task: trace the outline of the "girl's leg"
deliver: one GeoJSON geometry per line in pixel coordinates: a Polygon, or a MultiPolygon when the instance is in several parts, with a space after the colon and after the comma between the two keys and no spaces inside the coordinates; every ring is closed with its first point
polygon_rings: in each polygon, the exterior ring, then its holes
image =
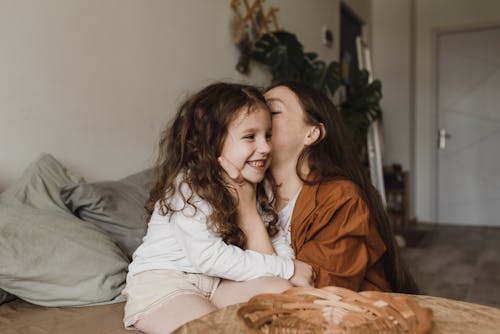
{"type": "Polygon", "coordinates": [[[263,277],[243,282],[238,282],[227,280],[222,280],[219,286],[214,293],[211,301],[215,305],[220,308],[230,305],[247,301],[252,297],[258,294],[267,293],[280,293],[294,286],[287,280],[276,277],[263,277]]]}
{"type": "Polygon", "coordinates": [[[211,312],[217,309],[217,307],[205,298],[194,294],[186,294],[175,297],[153,312],[148,314],[134,324],[134,327],[143,332],[149,334],[157,334],[170,333],[177,328],[188,322],[211,312]]]}

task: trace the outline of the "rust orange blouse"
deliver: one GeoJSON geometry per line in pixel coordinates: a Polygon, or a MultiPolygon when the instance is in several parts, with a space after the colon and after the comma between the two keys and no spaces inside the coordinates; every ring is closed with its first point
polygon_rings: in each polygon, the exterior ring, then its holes
{"type": "Polygon", "coordinates": [[[316,272],[316,288],[331,285],[344,287],[355,291],[370,290],[391,291],[390,285],[385,278],[381,258],[386,248],[375,226],[370,221],[368,208],[361,196],[359,188],[352,182],[347,180],[334,180],[314,185],[304,184],[298,197],[292,214],[291,231],[292,246],[297,259],[310,264],[316,272]]]}

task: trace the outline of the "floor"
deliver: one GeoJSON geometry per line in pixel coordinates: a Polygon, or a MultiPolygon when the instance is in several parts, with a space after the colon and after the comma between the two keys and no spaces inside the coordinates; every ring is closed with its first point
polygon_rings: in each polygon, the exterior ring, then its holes
{"type": "Polygon", "coordinates": [[[436,296],[493,306],[500,308],[500,227],[471,227],[452,225],[441,225],[419,224],[403,233],[407,246],[403,248],[403,254],[423,294],[436,296]]]}

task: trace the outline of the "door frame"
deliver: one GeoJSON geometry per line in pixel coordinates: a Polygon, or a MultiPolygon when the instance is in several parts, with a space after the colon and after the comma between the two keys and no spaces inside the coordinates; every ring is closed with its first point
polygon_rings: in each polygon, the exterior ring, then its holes
{"type": "MultiPolygon", "coordinates": [[[[432,132],[436,143],[438,139],[437,134],[439,126],[439,75],[440,71],[439,62],[440,51],[439,44],[440,37],[444,35],[462,33],[483,31],[493,29],[500,29],[500,22],[496,23],[463,25],[461,25],[434,29],[432,33],[434,51],[434,55],[432,61],[432,85],[433,117],[432,132]]],[[[432,151],[430,152],[434,158],[435,163],[433,165],[432,175],[431,177],[434,181],[434,197],[433,214],[435,223],[439,223],[437,220],[439,216],[439,179],[439,151],[437,144],[432,146],[432,151]]],[[[416,137],[416,132],[413,144],[414,148],[416,145],[416,137]]]]}

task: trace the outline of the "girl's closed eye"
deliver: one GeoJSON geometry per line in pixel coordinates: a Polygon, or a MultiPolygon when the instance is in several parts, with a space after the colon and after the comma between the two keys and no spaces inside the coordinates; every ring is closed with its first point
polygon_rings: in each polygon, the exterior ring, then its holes
{"type": "Polygon", "coordinates": [[[270,133],[266,133],[266,141],[270,142],[272,138],[272,134],[270,133]]]}
{"type": "Polygon", "coordinates": [[[242,138],[249,140],[254,140],[255,138],[255,134],[248,134],[246,135],[242,138]]]}

